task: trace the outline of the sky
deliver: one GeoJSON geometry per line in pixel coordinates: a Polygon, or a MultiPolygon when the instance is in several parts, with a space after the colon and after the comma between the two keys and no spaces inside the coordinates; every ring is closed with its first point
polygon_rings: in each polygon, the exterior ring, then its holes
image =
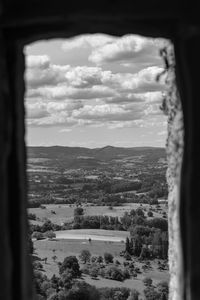
{"type": "Polygon", "coordinates": [[[157,75],[163,71],[163,61],[159,54],[159,50],[167,42],[163,40],[147,38],[135,35],[126,35],[121,38],[98,33],[78,36],[68,39],[59,39],[40,41],[28,45],[23,49],[26,56],[26,71],[24,76],[26,84],[25,102],[26,112],[26,142],[28,146],[51,146],[55,145],[70,146],[78,146],[91,148],[102,147],[109,145],[120,147],[153,146],[164,147],[166,139],[167,120],[160,108],[162,98],[167,90],[164,75],[157,81],[157,75]]]}

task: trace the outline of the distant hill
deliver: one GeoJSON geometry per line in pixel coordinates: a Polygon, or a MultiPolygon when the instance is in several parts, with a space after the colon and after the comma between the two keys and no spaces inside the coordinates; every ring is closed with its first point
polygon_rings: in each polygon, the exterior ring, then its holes
{"type": "Polygon", "coordinates": [[[148,162],[155,163],[166,159],[166,155],[165,148],[149,147],[136,147],[128,148],[108,146],[101,148],[95,148],[93,149],[81,147],[71,147],[55,146],[50,147],[27,147],[28,156],[29,160],[36,158],[44,159],[48,159],[49,162],[43,164],[56,164],[63,165],[63,167],[75,168],[84,167],[88,167],[93,168],[97,167],[102,166],[103,163],[112,163],[112,161],[120,160],[123,162],[124,159],[138,159],[144,163],[148,162]]]}

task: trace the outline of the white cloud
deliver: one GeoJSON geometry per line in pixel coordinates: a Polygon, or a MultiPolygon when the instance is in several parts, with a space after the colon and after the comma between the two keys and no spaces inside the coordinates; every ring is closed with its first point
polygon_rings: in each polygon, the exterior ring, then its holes
{"type": "Polygon", "coordinates": [[[65,50],[72,50],[76,48],[80,48],[80,49],[84,47],[89,47],[96,48],[100,47],[117,39],[111,36],[104,34],[84,34],[86,35],[75,36],[77,37],[70,38],[62,44],[62,49],[65,50]]]}
{"type": "Polygon", "coordinates": [[[150,65],[162,63],[158,53],[158,43],[156,43],[154,39],[147,38],[135,35],[126,35],[121,38],[117,38],[105,43],[101,46],[95,47],[89,58],[90,61],[98,65],[105,63],[112,62],[120,62],[125,64],[130,63],[138,63],[150,65]]]}
{"type": "Polygon", "coordinates": [[[102,34],[81,36],[71,39],[63,43],[63,49],[67,51],[83,47],[90,47],[91,53],[89,59],[99,66],[92,67],[84,66],[73,67],[69,65],[57,65],[53,64],[47,55],[37,55],[27,56],[27,68],[25,76],[27,84],[26,100],[27,114],[27,118],[29,126],[49,126],[58,125],[64,127],[62,132],[68,132],[72,126],[99,126],[106,125],[109,129],[137,126],[141,127],[152,126],[153,122],[147,121],[148,117],[162,114],[159,108],[162,97],[162,92],[166,89],[163,77],[161,82],[156,82],[156,77],[163,69],[160,65],[160,59],[157,54],[158,50],[158,46],[154,40],[136,36],[128,35],[122,38],[112,37],[102,34]],[[115,62],[120,63],[129,68],[132,63],[140,66],[139,71],[133,74],[125,71],[121,72],[113,72],[104,68],[107,62],[115,62]]]}
{"type": "Polygon", "coordinates": [[[64,66],[60,66],[51,64],[50,61],[49,57],[45,55],[41,56],[35,56],[31,55],[33,56],[27,56],[26,61],[26,66],[27,66],[25,74],[25,78],[27,86],[28,89],[46,86],[52,86],[60,83],[66,81],[65,74],[69,67],[68,65],[64,66]]]}
{"type": "Polygon", "coordinates": [[[48,55],[27,55],[26,58],[26,64],[27,68],[34,68],[45,69],[49,67],[50,63],[50,59],[48,55]]]}

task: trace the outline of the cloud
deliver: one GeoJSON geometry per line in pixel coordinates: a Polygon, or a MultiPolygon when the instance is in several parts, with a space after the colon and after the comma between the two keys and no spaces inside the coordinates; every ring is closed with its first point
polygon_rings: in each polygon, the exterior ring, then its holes
{"type": "Polygon", "coordinates": [[[163,70],[164,69],[156,66],[152,66],[154,67],[150,67],[143,69],[137,73],[131,76],[131,74],[127,75],[127,78],[123,81],[121,85],[124,90],[128,90],[133,92],[136,93],[159,91],[163,91],[166,89],[166,85],[164,83],[164,79],[163,77],[162,81],[157,81],[157,77],[163,70]]]}
{"type": "Polygon", "coordinates": [[[119,62],[124,64],[133,63],[140,63],[144,65],[153,65],[161,63],[161,59],[159,56],[159,50],[160,44],[153,39],[143,37],[135,35],[126,35],[121,38],[117,38],[110,41],[98,47],[95,47],[92,52],[88,59],[92,62],[98,65],[113,62],[119,62]]]}
{"type": "Polygon", "coordinates": [[[68,132],[72,126],[106,126],[110,129],[137,126],[151,126],[151,122],[146,119],[152,116],[157,116],[162,114],[159,108],[162,98],[162,94],[166,88],[163,76],[161,81],[156,81],[157,75],[164,70],[160,65],[160,59],[157,54],[158,50],[158,46],[156,40],[136,36],[128,35],[121,38],[108,36],[103,34],[81,36],[71,39],[62,44],[63,49],[67,51],[71,51],[76,48],[89,47],[91,51],[89,58],[96,65],[92,67],[84,66],[57,65],[52,63],[49,56],[45,55],[35,55],[27,56],[26,62],[27,66],[25,77],[27,84],[26,99],[27,117],[27,121],[30,126],[53,126],[55,125],[63,127],[63,132],[68,132]],[[129,69],[116,72],[106,69],[105,64],[112,62],[116,62],[125,65],[128,69],[131,64],[139,65],[139,71],[132,74],[129,69]]]}
{"type": "Polygon", "coordinates": [[[109,43],[110,43],[118,38],[116,38],[105,34],[84,34],[86,35],[77,36],[69,39],[62,44],[62,49],[66,51],[75,49],[76,48],[81,48],[79,49],[86,47],[97,48],[109,43]]]}
{"type": "Polygon", "coordinates": [[[69,67],[68,65],[62,66],[54,65],[50,63],[50,58],[46,55],[39,56],[35,56],[31,55],[26,57],[26,67],[25,78],[27,86],[28,89],[47,86],[53,86],[65,81],[66,81],[65,74],[69,67]]]}
{"type": "Polygon", "coordinates": [[[28,68],[35,69],[33,68],[42,69],[47,69],[49,67],[50,63],[50,59],[48,55],[27,55],[26,58],[26,67],[28,68]]]}
{"type": "Polygon", "coordinates": [[[34,103],[36,104],[32,104],[28,106],[27,111],[27,119],[40,119],[48,116],[49,114],[47,110],[46,109],[45,105],[41,103],[34,103]]]}
{"type": "Polygon", "coordinates": [[[140,106],[128,107],[125,105],[119,105],[113,104],[111,105],[107,104],[103,104],[101,105],[97,105],[93,106],[89,105],[85,105],[82,109],[73,112],[73,114],[72,114],[74,118],[79,119],[86,120],[84,119],[103,122],[115,121],[132,120],[139,119],[142,115],[142,107],[140,106]]]}

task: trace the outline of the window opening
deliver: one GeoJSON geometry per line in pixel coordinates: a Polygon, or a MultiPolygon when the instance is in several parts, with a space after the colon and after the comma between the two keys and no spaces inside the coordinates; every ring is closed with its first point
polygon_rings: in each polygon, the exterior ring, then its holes
{"type": "Polygon", "coordinates": [[[169,42],[162,39],[154,39],[130,34],[120,37],[116,37],[103,34],[87,34],[64,40],[58,39],[47,41],[40,41],[26,46],[26,92],[25,99],[26,109],[27,139],[28,209],[28,217],[30,224],[30,243],[33,263],[35,288],[39,299],[73,299],[74,295],[83,299],[147,299],[151,296],[168,298],[168,283],[169,279],[168,258],[168,189],[166,180],[167,160],[165,148],[167,133],[167,116],[163,112],[167,113],[170,92],[167,83],[169,83],[169,69],[162,57],[166,58],[169,42]]]}

